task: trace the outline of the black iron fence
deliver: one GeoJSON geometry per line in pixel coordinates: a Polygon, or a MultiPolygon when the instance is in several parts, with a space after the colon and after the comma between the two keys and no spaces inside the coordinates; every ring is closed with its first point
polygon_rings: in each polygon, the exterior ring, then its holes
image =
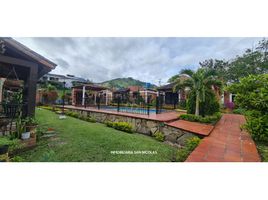
{"type": "Polygon", "coordinates": [[[93,107],[99,109],[114,111],[138,114],[150,115],[151,114],[159,114],[166,111],[162,109],[163,102],[161,98],[159,97],[153,99],[149,98],[148,97],[146,101],[143,99],[138,100],[136,99],[131,99],[119,97],[115,97],[111,98],[112,97],[98,96],[94,96],[90,97],[88,96],[83,99],[80,99],[79,105],[83,105],[84,102],[84,107],[93,107]]]}

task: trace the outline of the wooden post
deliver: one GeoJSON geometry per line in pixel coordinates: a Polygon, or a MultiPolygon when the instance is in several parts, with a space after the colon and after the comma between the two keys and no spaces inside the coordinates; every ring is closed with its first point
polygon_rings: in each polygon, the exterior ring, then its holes
{"type": "Polygon", "coordinates": [[[33,66],[35,67],[30,67],[29,77],[28,77],[26,85],[27,85],[27,94],[28,92],[27,99],[27,104],[28,102],[27,109],[27,115],[30,116],[34,116],[35,112],[35,106],[36,90],[37,78],[37,74],[38,66],[33,66]]]}

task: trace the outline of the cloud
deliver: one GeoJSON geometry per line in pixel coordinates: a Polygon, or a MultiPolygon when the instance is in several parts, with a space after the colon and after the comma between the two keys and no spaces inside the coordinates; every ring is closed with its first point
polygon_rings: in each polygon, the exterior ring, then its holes
{"type": "Polygon", "coordinates": [[[164,83],[173,75],[174,75],[184,68],[189,68],[196,69],[200,61],[211,58],[224,59],[228,60],[243,52],[246,48],[250,48],[262,38],[124,38],[60,38],[55,37],[51,38],[15,38],[25,45],[58,64],[57,68],[52,73],[71,74],[95,81],[100,82],[115,78],[124,77],[132,77],[140,80],[157,84],[160,78],[164,83]]]}

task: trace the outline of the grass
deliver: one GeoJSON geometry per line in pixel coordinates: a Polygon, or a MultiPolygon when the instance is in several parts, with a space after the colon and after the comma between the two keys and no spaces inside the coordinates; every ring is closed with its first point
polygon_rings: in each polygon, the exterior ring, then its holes
{"type": "Polygon", "coordinates": [[[65,161],[91,161],[98,162],[102,161],[113,162],[121,161],[132,162],[152,162],[173,161],[176,156],[177,149],[160,142],[150,137],[136,133],[132,134],[127,133],[110,128],[98,123],[92,123],[69,117],[64,120],[59,120],[57,115],[50,111],[42,109],[36,109],[36,117],[41,127],[56,129],[57,137],[47,139],[41,138],[36,148],[22,153],[19,156],[26,161],[32,162],[33,161],[56,161],[60,162],[65,161]],[[112,154],[111,151],[146,151],[157,152],[157,154],[112,154]]]}

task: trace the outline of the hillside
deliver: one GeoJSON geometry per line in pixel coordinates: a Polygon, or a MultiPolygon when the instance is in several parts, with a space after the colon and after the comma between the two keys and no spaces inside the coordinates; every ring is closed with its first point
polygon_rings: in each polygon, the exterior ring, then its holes
{"type": "MultiPolygon", "coordinates": [[[[129,86],[139,86],[146,87],[146,83],[132,78],[130,77],[126,78],[120,78],[114,79],[100,83],[102,85],[106,87],[113,88],[125,88],[129,86]]],[[[154,88],[158,86],[149,83],[148,86],[148,88],[154,88]]]]}

